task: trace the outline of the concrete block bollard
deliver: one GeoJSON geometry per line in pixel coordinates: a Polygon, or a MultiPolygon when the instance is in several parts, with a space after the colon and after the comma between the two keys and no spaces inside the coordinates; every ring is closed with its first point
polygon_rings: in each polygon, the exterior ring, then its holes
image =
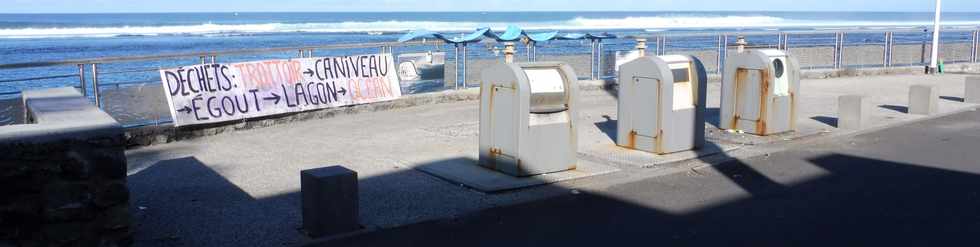
{"type": "Polygon", "coordinates": [[[844,95],[839,97],[838,104],[838,120],[837,127],[843,129],[850,129],[855,130],[870,126],[871,116],[874,109],[870,101],[868,96],[862,95],[844,95]]]}
{"type": "Polygon", "coordinates": [[[909,93],[908,111],[910,114],[925,115],[930,115],[938,112],[938,88],[933,85],[911,85],[909,93]]]}
{"type": "Polygon", "coordinates": [[[964,102],[971,103],[980,104],[980,76],[970,76],[965,79],[965,87],[964,102]]]}
{"type": "Polygon", "coordinates": [[[341,166],[332,166],[301,171],[301,191],[303,226],[304,230],[312,237],[316,237],[352,231],[359,229],[358,214],[358,199],[357,173],[341,166]]]}

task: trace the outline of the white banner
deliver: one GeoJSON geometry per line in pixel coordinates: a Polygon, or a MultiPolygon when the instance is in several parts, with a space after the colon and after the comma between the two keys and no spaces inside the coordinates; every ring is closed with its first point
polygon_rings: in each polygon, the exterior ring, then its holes
{"type": "Polygon", "coordinates": [[[261,61],[227,64],[206,64],[159,70],[175,126],[180,126],[220,122],[334,107],[377,102],[395,99],[401,96],[400,86],[391,54],[370,54],[370,55],[261,61]]]}

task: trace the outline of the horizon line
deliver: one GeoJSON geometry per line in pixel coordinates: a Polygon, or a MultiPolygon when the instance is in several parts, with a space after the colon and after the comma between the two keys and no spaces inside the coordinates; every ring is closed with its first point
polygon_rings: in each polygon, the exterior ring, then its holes
{"type": "MultiPolygon", "coordinates": [[[[487,11],[383,11],[355,11],[350,11],[183,11],[161,12],[142,11],[126,12],[118,11],[96,12],[0,12],[0,15],[33,14],[138,14],[216,14],[249,13],[533,13],[548,12],[571,13],[659,13],[682,12],[719,12],[742,13],[759,13],[770,12],[801,13],[935,13],[932,11],[892,11],[870,10],[843,10],[839,11],[833,10],[774,10],[770,11],[750,10],[588,10],[584,11],[574,10],[542,10],[508,11],[497,10],[487,11]]],[[[949,13],[980,14],[980,11],[943,11],[943,13],[949,13]]]]}

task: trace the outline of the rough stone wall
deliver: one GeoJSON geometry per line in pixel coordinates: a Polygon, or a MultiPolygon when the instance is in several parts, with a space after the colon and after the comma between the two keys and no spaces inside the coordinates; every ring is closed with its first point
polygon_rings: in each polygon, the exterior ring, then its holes
{"type": "Polygon", "coordinates": [[[38,245],[49,246],[121,246],[131,244],[131,221],[128,207],[129,193],[126,184],[126,162],[124,152],[124,139],[120,136],[82,140],[65,140],[47,143],[32,143],[0,144],[0,180],[0,242],[26,246],[38,245]]]}
{"type": "MultiPolygon", "coordinates": [[[[36,101],[35,114],[44,115],[47,122],[0,127],[0,215],[0,246],[126,246],[132,243],[132,223],[129,212],[129,192],[126,184],[127,164],[124,151],[126,146],[122,128],[106,114],[89,105],[77,106],[67,99],[71,97],[48,92],[37,96],[50,98],[36,101]]],[[[25,98],[35,93],[25,93],[25,98]]]]}

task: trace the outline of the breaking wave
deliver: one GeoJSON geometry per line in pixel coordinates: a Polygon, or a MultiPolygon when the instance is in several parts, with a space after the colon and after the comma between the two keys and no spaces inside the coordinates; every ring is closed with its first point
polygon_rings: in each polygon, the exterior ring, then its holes
{"type": "MultiPolygon", "coordinates": [[[[211,35],[300,32],[332,33],[381,32],[404,32],[421,28],[437,31],[470,31],[477,27],[488,26],[501,30],[509,24],[513,24],[529,30],[610,30],[627,29],[654,30],[688,28],[749,28],[772,27],[832,27],[924,25],[931,24],[926,22],[818,21],[795,20],[769,16],[729,16],[665,15],[663,16],[608,18],[584,18],[580,17],[562,21],[522,22],[513,23],[493,22],[489,23],[466,21],[455,22],[445,21],[381,21],[361,22],[355,21],[319,23],[269,23],[247,24],[222,24],[208,23],[193,25],[137,26],[42,28],[16,28],[0,29],[0,38],[37,38],[147,36],[176,35],[211,35]]],[[[980,23],[975,22],[943,23],[949,25],[975,25],[980,23]]]]}

